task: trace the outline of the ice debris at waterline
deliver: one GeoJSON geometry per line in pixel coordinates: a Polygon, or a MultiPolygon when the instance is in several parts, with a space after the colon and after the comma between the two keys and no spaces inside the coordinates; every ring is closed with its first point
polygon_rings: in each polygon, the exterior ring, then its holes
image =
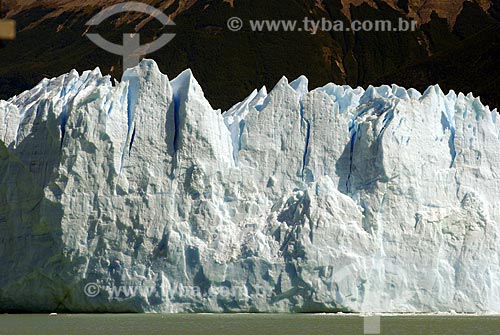
{"type": "Polygon", "coordinates": [[[269,94],[264,87],[223,114],[212,108],[189,69],[170,82],[153,61],[147,60],[125,73],[122,82],[114,84],[97,69],[79,74],[74,71],[53,80],[44,80],[33,89],[0,103],[0,304],[0,310],[97,312],[116,311],[178,312],[183,311],[214,312],[283,311],[426,312],[454,310],[458,312],[500,312],[500,177],[500,123],[496,114],[471,95],[444,94],[437,85],[429,87],[423,95],[413,89],[384,86],[365,90],[330,84],[309,92],[305,76],[289,84],[284,77],[269,94]]]}

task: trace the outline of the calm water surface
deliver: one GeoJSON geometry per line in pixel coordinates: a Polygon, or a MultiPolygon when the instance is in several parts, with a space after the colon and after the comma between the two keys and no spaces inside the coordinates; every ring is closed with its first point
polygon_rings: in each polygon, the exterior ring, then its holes
{"type": "MultiPolygon", "coordinates": [[[[68,314],[61,314],[56,316],[40,315],[0,315],[0,334],[13,335],[86,335],[129,334],[202,335],[243,335],[268,334],[277,335],[312,334],[347,335],[364,334],[364,319],[359,316],[284,314],[233,314],[229,315],[211,314],[83,314],[74,315],[68,314]]],[[[414,335],[419,334],[442,335],[451,334],[500,335],[500,317],[478,316],[388,316],[381,318],[381,334],[414,335]]]]}

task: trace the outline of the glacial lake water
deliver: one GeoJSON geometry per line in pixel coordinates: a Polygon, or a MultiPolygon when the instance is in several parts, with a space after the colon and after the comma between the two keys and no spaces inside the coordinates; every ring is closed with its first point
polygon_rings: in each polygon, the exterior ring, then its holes
{"type": "MultiPolygon", "coordinates": [[[[10,315],[0,315],[0,334],[13,335],[101,335],[122,334],[126,335],[149,334],[176,335],[261,335],[285,335],[304,334],[319,335],[323,334],[334,335],[348,335],[365,334],[365,319],[355,315],[287,314],[101,314],[60,314],[56,316],[42,315],[10,315]]],[[[483,335],[500,335],[500,317],[496,316],[384,316],[380,318],[380,334],[409,335],[423,334],[428,335],[456,335],[460,334],[483,335]]]]}

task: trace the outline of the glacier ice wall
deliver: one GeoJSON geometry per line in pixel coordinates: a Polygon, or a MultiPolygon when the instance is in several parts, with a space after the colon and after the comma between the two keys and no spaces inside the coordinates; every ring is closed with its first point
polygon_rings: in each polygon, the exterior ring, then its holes
{"type": "Polygon", "coordinates": [[[44,311],[251,312],[300,311],[413,312],[451,311],[468,312],[500,312],[500,204],[497,192],[500,188],[500,124],[496,114],[471,95],[444,94],[438,86],[430,86],[424,94],[392,85],[365,89],[330,84],[309,92],[305,76],[290,83],[283,77],[269,93],[264,87],[223,114],[211,107],[189,69],[170,81],[151,60],[125,72],[122,82],[113,83],[97,69],[79,75],[76,71],[42,82],[33,89],[0,104],[0,310],[44,311]],[[102,287],[140,287],[149,289],[126,294],[103,290],[93,298],[85,289],[90,282],[102,287]],[[198,294],[181,294],[179,288],[199,288],[198,294]],[[212,294],[225,289],[237,294],[212,294]]]}

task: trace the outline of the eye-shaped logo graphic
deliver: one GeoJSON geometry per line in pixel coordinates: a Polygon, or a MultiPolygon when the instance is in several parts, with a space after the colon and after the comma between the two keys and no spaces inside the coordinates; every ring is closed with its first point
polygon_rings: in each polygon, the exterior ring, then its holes
{"type": "MultiPolygon", "coordinates": [[[[144,45],[140,45],[140,34],[136,33],[128,34],[123,34],[123,45],[117,45],[106,40],[98,34],[89,33],[85,35],[95,44],[106,51],[114,54],[123,56],[123,69],[131,68],[139,64],[141,56],[154,52],[162,48],[174,38],[175,34],[171,33],[167,34],[163,34],[160,38],[150,43],[144,45]]],[[[85,24],[89,26],[96,26],[100,24],[109,17],[120,13],[137,12],[147,14],[155,18],[165,26],[175,24],[168,16],[158,9],[146,4],[138,2],[125,2],[108,7],[96,15],[85,24]]]]}

